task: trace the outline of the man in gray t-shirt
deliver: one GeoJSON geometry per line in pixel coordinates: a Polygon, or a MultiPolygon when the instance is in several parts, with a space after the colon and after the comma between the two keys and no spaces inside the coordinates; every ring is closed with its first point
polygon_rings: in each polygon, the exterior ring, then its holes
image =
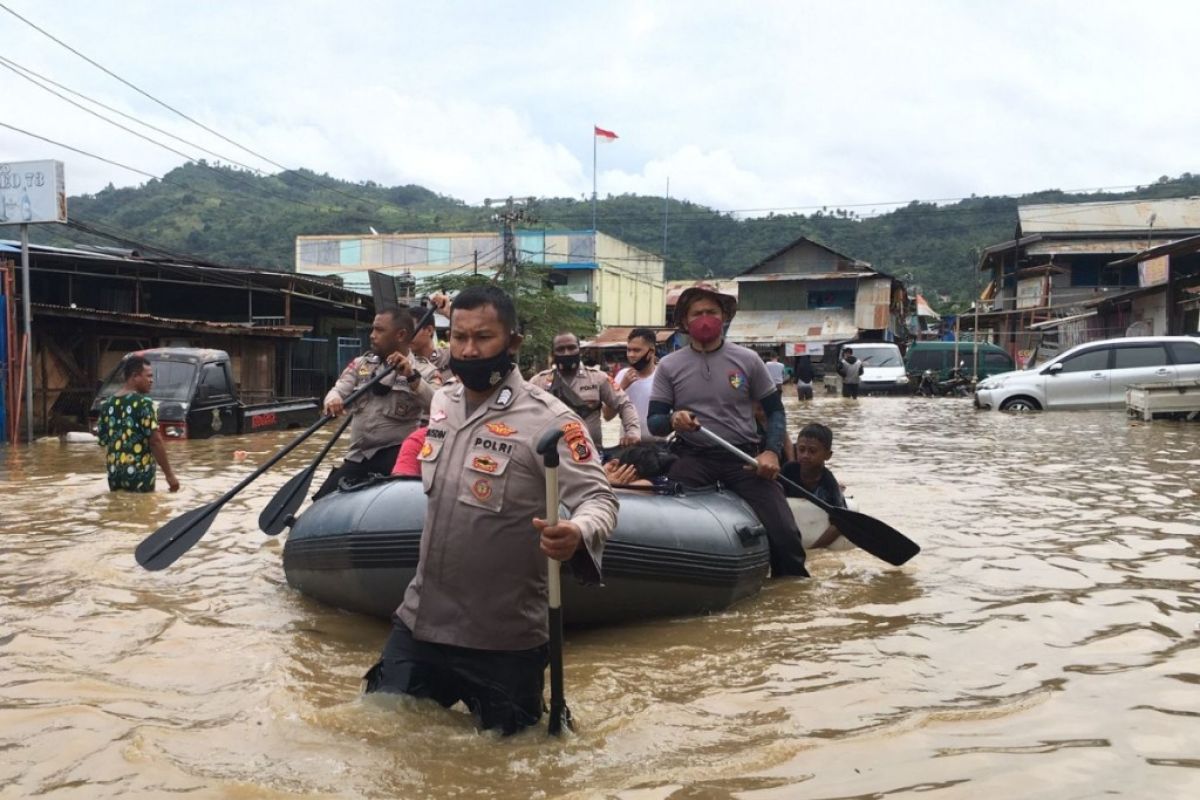
{"type": "Polygon", "coordinates": [[[800,534],[781,487],[774,479],[779,472],[778,452],[787,433],[781,396],[760,357],[754,351],[723,340],[722,329],[736,311],[735,299],[700,286],[683,291],[675,308],[675,323],[690,335],[689,346],[663,357],[655,371],[648,412],[648,426],[652,434],[663,436],[675,431],[674,451],[679,457],[670,470],[668,479],[693,487],[722,483],[748,502],[766,528],[770,544],[772,575],[808,576],[800,534]],[[757,471],[747,470],[743,461],[715,446],[698,432],[701,426],[757,458],[757,471]],[[761,403],[767,418],[767,447],[760,447],[754,415],[754,402],[761,403]]]}

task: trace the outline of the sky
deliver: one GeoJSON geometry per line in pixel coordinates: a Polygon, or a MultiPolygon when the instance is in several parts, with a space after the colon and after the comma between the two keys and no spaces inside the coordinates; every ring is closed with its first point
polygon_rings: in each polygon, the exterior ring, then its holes
{"type": "MultiPolygon", "coordinates": [[[[186,145],[123,119],[119,120],[196,158],[250,165],[269,173],[301,166],[346,180],[418,185],[472,203],[505,196],[591,197],[593,177],[593,124],[617,132],[619,140],[597,148],[599,195],[630,193],[670,196],[745,214],[1029,192],[1130,186],[1200,170],[1200,106],[1193,102],[1200,60],[1193,33],[1200,25],[1200,4],[1183,2],[882,2],[704,2],[462,2],[214,0],[0,0],[7,7],[150,95],[226,137],[221,139],[121,83],[0,8],[0,57],[197,145],[186,145]]],[[[159,176],[186,160],[80,111],[0,65],[0,121],[159,176]]],[[[0,162],[62,159],[69,195],[143,183],[145,175],[108,165],[0,126],[0,162]]]]}

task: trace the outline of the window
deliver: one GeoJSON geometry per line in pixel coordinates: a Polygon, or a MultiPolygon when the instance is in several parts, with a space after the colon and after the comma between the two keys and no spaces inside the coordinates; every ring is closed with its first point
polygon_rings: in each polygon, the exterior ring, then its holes
{"type": "Polygon", "coordinates": [[[1063,361],[1062,373],[1081,372],[1089,372],[1108,369],[1109,354],[1110,350],[1106,348],[1097,348],[1077,354],[1068,358],[1063,361]]]}
{"type": "Polygon", "coordinates": [[[999,353],[985,353],[983,362],[984,366],[984,370],[990,374],[994,374],[1005,371],[1011,371],[1014,367],[1012,359],[1005,354],[999,353]]]}
{"type": "Polygon", "coordinates": [[[1200,364],[1200,343],[1184,342],[1172,342],[1168,344],[1172,358],[1176,364],[1200,364]]]}
{"type": "Polygon", "coordinates": [[[1145,368],[1166,366],[1167,360],[1165,348],[1160,344],[1153,344],[1149,345],[1127,345],[1115,347],[1114,369],[1120,369],[1145,368]]]}
{"type": "Polygon", "coordinates": [[[232,396],[223,363],[205,364],[202,370],[197,395],[201,397],[207,396],[207,400],[232,396]]]}
{"type": "Polygon", "coordinates": [[[915,372],[929,370],[941,370],[942,354],[940,351],[932,351],[925,349],[918,349],[913,351],[909,355],[909,370],[915,372]]]}

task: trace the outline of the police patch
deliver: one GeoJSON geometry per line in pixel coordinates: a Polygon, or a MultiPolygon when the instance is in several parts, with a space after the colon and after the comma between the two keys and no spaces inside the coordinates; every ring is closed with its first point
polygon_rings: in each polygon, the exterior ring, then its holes
{"type": "Polygon", "coordinates": [[[475,456],[472,461],[472,467],[477,470],[489,473],[495,473],[499,466],[498,462],[489,456],[475,456]]]}
{"type": "Polygon", "coordinates": [[[510,427],[501,421],[488,423],[485,426],[489,432],[502,437],[507,437],[515,434],[519,431],[510,427]]]}
{"type": "Polygon", "coordinates": [[[419,458],[428,458],[433,452],[433,446],[430,442],[426,441],[423,445],[419,453],[419,458]]]}
{"type": "Polygon", "coordinates": [[[588,461],[592,458],[592,450],[586,433],[581,423],[577,422],[569,422],[562,426],[565,441],[573,461],[580,463],[588,461]]]}
{"type": "MultiPolygon", "coordinates": [[[[513,392],[509,387],[505,387],[498,394],[495,404],[500,407],[505,407],[510,404],[513,396],[513,392]]],[[[499,381],[492,381],[493,385],[499,381]]]]}
{"type": "Polygon", "coordinates": [[[730,386],[735,390],[738,390],[746,384],[746,375],[739,370],[730,371],[728,378],[730,386]]]}
{"type": "Polygon", "coordinates": [[[471,489],[474,496],[481,501],[485,501],[492,495],[492,486],[489,480],[485,479],[479,479],[473,483],[471,489]]]}
{"type": "Polygon", "coordinates": [[[430,416],[430,421],[434,423],[444,421],[447,417],[447,413],[443,410],[439,409],[430,416]]]}

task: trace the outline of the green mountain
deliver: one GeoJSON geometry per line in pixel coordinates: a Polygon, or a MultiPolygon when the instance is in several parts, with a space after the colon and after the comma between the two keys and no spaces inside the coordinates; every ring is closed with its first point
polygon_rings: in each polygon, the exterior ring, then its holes
{"type": "MultiPolygon", "coordinates": [[[[264,176],[229,167],[201,162],[182,166],[137,188],[112,188],[68,200],[72,228],[35,226],[35,241],[61,245],[79,243],[133,246],[219,263],[288,270],[293,269],[295,236],[303,234],[367,233],[370,226],[381,232],[496,230],[491,206],[473,206],[415,185],[387,187],[370,182],[358,184],[303,170],[264,176]]],[[[1017,197],[973,197],[949,204],[913,202],[886,213],[863,217],[851,209],[828,208],[809,213],[772,214],[744,218],[686,201],[672,199],[667,209],[667,277],[732,276],[803,235],[918,286],[926,296],[949,295],[957,306],[978,292],[977,251],[1014,235],[1017,204],[1200,196],[1200,176],[1187,173],[1126,192],[1077,194],[1048,190],[1017,197]]],[[[663,198],[621,194],[599,202],[598,228],[646,251],[663,253],[663,198]]],[[[591,229],[592,207],[587,199],[544,198],[533,205],[538,225],[551,229],[591,229]]]]}

